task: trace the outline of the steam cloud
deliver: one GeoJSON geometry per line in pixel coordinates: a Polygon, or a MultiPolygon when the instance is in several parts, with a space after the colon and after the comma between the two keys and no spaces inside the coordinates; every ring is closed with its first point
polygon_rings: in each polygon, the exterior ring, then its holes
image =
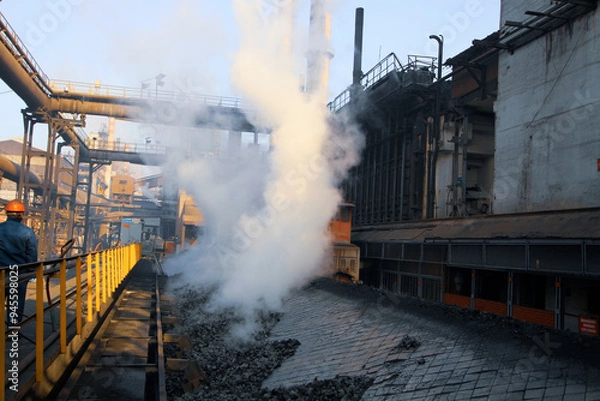
{"type": "Polygon", "coordinates": [[[176,164],[180,186],[193,196],[205,218],[205,233],[199,244],[166,263],[165,268],[169,274],[181,274],[183,282],[216,289],[211,304],[215,308],[234,307],[244,323],[234,329],[233,335],[244,338],[253,330],[256,313],[262,310],[277,310],[289,291],[304,284],[316,275],[324,272],[329,262],[331,241],[327,230],[328,224],[342,198],[337,186],[349,168],[358,163],[358,155],[362,142],[361,136],[351,125],[327,115],[323,93],[305,94],[298,87],[298,61],[294,58],[285,37],[292,10],[280,8],[265,15],[262,1],[235,0],[234,4],[240,31],[240,46],[233,60],[230,80],[257,109],[263,123],[272,128],[273,149],[267,154],[245,152],[235,159],[192,158],[176,164]]]}

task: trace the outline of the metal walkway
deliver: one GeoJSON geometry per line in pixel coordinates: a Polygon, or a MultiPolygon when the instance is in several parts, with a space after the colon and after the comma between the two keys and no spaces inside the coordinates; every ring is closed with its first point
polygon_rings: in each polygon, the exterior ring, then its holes
{"type": "Polygon", "coordinates": [[[89,348],[57,396],[57,400],[96,400],[100,399],[121,400],[166,400],[166,392],[162,346],[161,297],[161,279],[156,273],[156,269],[149,260],[142,260],[133,270],[114,307],[103,324],[89,348]]]}
{"type": "Polygon", "coordinates": [[[165,278],[156,262],[147,258],[141,259],[141,244],[132,244],[87,254],[40,262],[28,265],[0,267],[0,297],[7,299],[6,307],[0,303],[0,314],[6,313],[7,322],[0,320],[1,330],[5,332],[5,340],[0,342],[0,366],[0,381],[5,383],[0,395],[0,400],[76,399],[80,400],[97,399],[166,400],[164,368],[161,302],[161,286],[165,278]],[[30,280],[23,315],[19,315],[17,309],[17,283],[30,280]],[[14,274],[15,268],[20,269],[20,273],[14,274]]]}

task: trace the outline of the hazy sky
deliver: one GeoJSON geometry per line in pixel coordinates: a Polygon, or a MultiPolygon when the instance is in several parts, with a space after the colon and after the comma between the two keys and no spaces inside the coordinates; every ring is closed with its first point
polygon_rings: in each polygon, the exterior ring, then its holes
{"type": "MultiPolygon", "coordinates": [[[[142,80],[151,79],[160,73],[166,74],[164,89],[183,89],[221,96],[238,96],[237,90],[229,85],[230,63],[238,43],[238,34],[230,0],[121,1],[61,0],[2,0],[0,10],[28,48],[49,78],[91,83],[98,79],[104,84],[118,85],[139,88],[142,80]]],[[[426,0],[418,2],[395,0],[333,0],[332,45],[334,56],[331,62],[329,92],[330,100],[346,88],[352,79],[354,21],[355,9],[362,6],[365,10],[363,72],[367,71],[390,52],[395,52],[401,62],[405,62],[409,54],[437,56],[437,43],[427,38],[433,33],[445,36],[444,60],[470,47],[472,39],[483,38],[499,28],[500,0],[426,0]]],[[[23,125],[20,110],[26,105],[0,81],[0,139],[22,136],[23,125]]],[[[295,22],[297,37],[295,48],[299,53],[300,65],[304,62],[301,53],[307,37],[309,0],[296,0],[298,15],[295,22]]],[[[140,141],[127,125],[117,125],[117,135],[129,142],[140,141]]],[[[95,131],[106,119],[89,118],[86,130],[95,131]]],[[[264,0],[267,10],[279,0],[264,0]]]]}

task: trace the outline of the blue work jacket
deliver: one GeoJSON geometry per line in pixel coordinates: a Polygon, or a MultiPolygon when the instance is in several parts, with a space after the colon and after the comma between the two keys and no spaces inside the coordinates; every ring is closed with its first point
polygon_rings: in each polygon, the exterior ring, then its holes
{"type": "Polygon", "coordinates": [[[0,267],[12,265],[20,265],[37,261],[38,257],[37,250],[38,246],[37,239],[32,229],[20,223],[18,219],[9,217],[4,223],[0,223],[0,267]]]}

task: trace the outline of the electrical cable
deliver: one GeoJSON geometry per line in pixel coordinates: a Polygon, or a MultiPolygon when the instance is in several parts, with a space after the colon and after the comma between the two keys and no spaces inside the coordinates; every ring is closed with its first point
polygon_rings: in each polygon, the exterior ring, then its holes
{"type": "Polygon", "coordinates": [[[572,48],[567,60],[556,78],[550,90],[546,95],[542,103],[530,122],[526,124],[526,128],[528,128],[535,122],[538,115],[546,103],[562,76],[566,68],[569,64],[575,51],[578,47],[579,41],[583,35],[586,29],[582,29],[580,33],[575,42],[575,44],[572,48]]]}

